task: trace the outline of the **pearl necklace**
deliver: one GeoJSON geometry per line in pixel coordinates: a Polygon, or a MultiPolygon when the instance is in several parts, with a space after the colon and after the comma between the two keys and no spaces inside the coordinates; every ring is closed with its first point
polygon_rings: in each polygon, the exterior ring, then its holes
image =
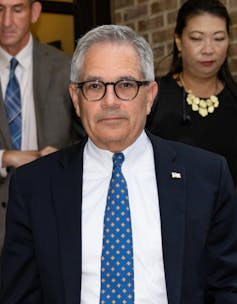
{"type": "MultiPolygon", "coordinates": [[[[213,113],[216,108],[218,108],[219,105],[219,101],[217,96],[215,95],[211,95],[209,98],[205,99],[200,98],[194,95],[191,90],[185,90],[187,93],[186,102],[187,100],[188,105],[190,105],[193,111],[197,111],[202,117],[206,117],[208,114],[213,113]]],[[[185,89],[185,85],[181,74],[179,74],[178,77],[184,89],[185,89]]]]}

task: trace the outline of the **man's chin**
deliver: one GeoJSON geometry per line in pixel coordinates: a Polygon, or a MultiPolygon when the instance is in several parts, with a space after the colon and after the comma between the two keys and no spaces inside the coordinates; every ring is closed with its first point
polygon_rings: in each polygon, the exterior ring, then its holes
{"type": "Polygon", "coordinates": [[[12,36],[8,36],[10,37],[1,37],[0,42],[1,47],[4,49],[9,49],[14,48],[18,45],[17,44],[15,40],[12,36]]]}
{"type": "Polygon", "coordinates": [[[111,130],[109,131],[111,132],[106,132],[106,131],[98,135],[93,139],[94,138],[91,138],[92,140],[99,148],[112,151],[122,151],[120,150],[124,149],[124,144],[127,142],[128,138],[128,133],[111,130]]]}

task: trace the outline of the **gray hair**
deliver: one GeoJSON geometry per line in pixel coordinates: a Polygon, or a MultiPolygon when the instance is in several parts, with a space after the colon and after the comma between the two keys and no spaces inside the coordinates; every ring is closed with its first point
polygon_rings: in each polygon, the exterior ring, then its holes
{"type": "Polygon", "coordinates": [[[138,35],[130,28],[126,26],[118,25],[105,25],[99,26],[93,29],[86,33],[83,37],[78,40],[77,46],[73,55],[71,67],[71,77],[70,75],[71,82],[79,82],[82,69],[84,61],[85,54],[88,49],[94,44],[100,42],[107,42],[122,43],[127,44],[133,46],[138,55],[140,62],[140,69],[145,79],[149,81],[154,81],[154,70],[153,53],[151,47],[147,41],[142,37],[138,35]]]}

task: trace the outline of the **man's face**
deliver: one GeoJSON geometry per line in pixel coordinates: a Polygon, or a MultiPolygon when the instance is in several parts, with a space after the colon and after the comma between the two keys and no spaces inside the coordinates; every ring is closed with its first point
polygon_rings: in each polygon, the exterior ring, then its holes
{"type": "MultiPolygon", "coordinates": [[[[113,152],[120,151],[132,144],[141,133],[145,125],[146,117],[150,110],[155,96],[157,92],[157,84],[154,81],[147,86],[141,86],[136,97],[132,100],[128,101],[121,100],[116,96],[112,85],[108,85],[106,95],[99,101],[91,101],[84,98],[81,90],[77,91],[74,85],[70,85],[70,91],[77,114],[81,119],[84,127],[89,137],[99,148],[109,150],[113,152]]],[[[114,82],[124,79],[130,79],[142,81],[145,80],[139,68],[140,64],[138,56],[135,50],[130,46],[126,44],[110,43],[101,43],[93,44],[86,52],[83,68],[80,81],[82,82],[90,80],[99,80],[105,82],[114,82]]]]}
{"type": "Polygon", "coordinates": [[[14,56],[16,54],[25,46],[29,38],[30,24],[37,21],[41,11],[41,6],[39,2],[36,2],[31,5],[30,0],[0,0],[0,46],[9,53],[14,56]]]}

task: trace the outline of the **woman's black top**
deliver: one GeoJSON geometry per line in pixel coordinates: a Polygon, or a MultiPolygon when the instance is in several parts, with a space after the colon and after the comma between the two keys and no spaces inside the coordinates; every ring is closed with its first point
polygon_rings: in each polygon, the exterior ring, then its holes
{"type": "Polygon", "coordinates": [[[219,102],[219,107],[212,113],[205,117],[203,117],[197,112],[192,111],[191,106],[186,103],[186,93],[183,88],[179,86],[175,80],[171,77],[163,77],[158,80],[159,91],[154,103],[152,110],[147,120],[146,128],[154,134],[164,138],[182,142],[206,149],[222,155],[226,158],[235,184],[237,184],[237,99],[226,86],[224,88],[218,96],[219,102]]]}

